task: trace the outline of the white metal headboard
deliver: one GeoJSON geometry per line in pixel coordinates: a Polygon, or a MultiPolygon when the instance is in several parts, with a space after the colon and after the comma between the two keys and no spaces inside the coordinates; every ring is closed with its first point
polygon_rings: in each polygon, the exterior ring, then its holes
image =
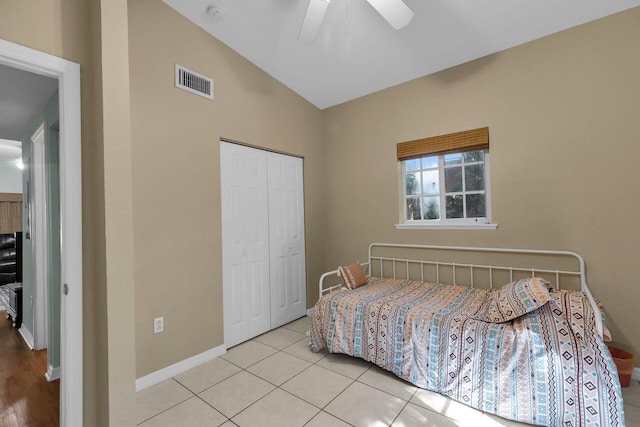
{"type": "MultiPolygon", "coordinates": [[[[514,281],[514,273],[530,275],[534,277],[538,275],[555,276],[555,288],[560,290],[560,283],[562,278],[567,276],[579,279],[581,291],[585,293],[593,309],[598,335],[603,336],[602,314],[586,283],[586,273],[584,259],[576,252],[568,251],[536,250],[530,249],[492,248],[425,245],[382,243],[373,243],[369,246],[368,255],[368,262],[362,264],[363,270],[371,272],[374,267],[380,272],[375,276],[394,278],[399,276],[409,278],[411,265],[419,269],[421,277],[419,279],[424,281],[425,265],[435,269],[436,282],[440,283],[440,274],[442,267],[452,273],[452,284],[457,285],[456,270],[463,269],[469,272],[470,286],[474,286],[475,272],[484,270],[489,279],[489,287],[493,289],[495,272],[508,272],[510,281],[514,281]],[[484,264],[476,264],[465,262],[456,262],[438,261],[426,259],[401,258],[390,256],[374,255],[378,250],[394,249],[417,250],[449,251],[459,253],[476,253],[514,255],[533,255],[569,257],[577,261],[575,269],[559,268],[541,268],[533,266],[505,266],[498,263],[484,264]]],[[[342,287],[342,284],[330,286],[325,286],[326,279],[337,274],[337,270],[332,270],[323,274],[320,278],[319,285],[319,296],[342,287]]]]}

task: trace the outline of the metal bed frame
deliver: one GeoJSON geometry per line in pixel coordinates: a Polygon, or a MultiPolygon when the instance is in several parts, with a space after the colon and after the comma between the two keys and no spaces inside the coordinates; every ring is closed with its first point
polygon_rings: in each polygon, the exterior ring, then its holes
{"type": "MultiPolygon", "coordinates": [[[[560,282],[563,277],[574,277],[579,279],[580,289],[586,296],[594,312],[597,333],[603,338],[603,330],[602,313],[591,293],[586,282],[586,273],[584,259],[576,252],[568,251],[498,248],[467,247],[381,243],[372,243],[368,250],[368,261],[360,264],[368,275],[373,267],[379,268],[379,277],[396,278],[401,274],[403,278],[410,278],[410,266],[419,267],[420,275],[419,280],[424,281],[425,265],[435,269],[436,283],[440,281],[441,269],[445,268],[451,273],[453,285],[459,285],[456,275],[456,271],[461,269],[469,271],[470,282],[467,286],[475,287],[475,271],[485,271],[489,279],[488,287],[493,289],[495,272],[508,272],[510,281],[514,281],[514,273],[521,274],[525,273],[534,277],[538,275],[555,276],[555,289],[560,289],[560,282]],[[464,253],[474,253],[540,256],[568,258],[577,261],[577,268],[572,269],[562,268],[515,267],[511,266],[478,264],[392,257],[373,254],[385,248],[432,251],[438,251],[464,253]],[[392,270],[389,274],[389,265],[392,270]]],[[[322,274],[319,280],[319,297],[345,286],[341,283],[336,285],[326,286],[325,282],[328,278],[339,274],[337,269],[322,274]]]]}

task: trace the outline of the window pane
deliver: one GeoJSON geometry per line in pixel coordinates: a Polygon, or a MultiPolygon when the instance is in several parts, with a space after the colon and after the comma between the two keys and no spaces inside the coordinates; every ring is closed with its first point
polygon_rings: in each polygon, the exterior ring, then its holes
{"type": "Polygon", "coordinates": [[[438,163],[438,156],[433,156],[429,157],[423,157],[422,160],[422,167],[423,169],[432,168],[436,168],[439,166],[438,163]]]}
{"type": "Polygon", "coordinates": [[[426,171],[422,173],[422,192],[425,194],[439,194],[439,174],[438,170],[434,170],[430,171],[426,171]]]}
{"type": "Polygon", "coordinates": [[[440,214],[439,197],[425,197],[423,199],[424,219],[427,220],[440,219],[440,214]]]}
{"type": "Polygon", "coordinates": [[[421,218],[420,207],[419,202],[419,198],[411,198],[407,199],[407,220],[420,220],[421,218]]]}
{"type": "Polygon", "coordinates": [[[464,153],[464,159],[466,163],[477,162],[483,161],[484,159],[484,151],[474,151],[472,152],[468,152],[464,153]]]}
{"type": "Polygon", "coordinates": [[[462,191],[462,167],[454,167],[452,168],[445,168],[445,193],[458,192],[462,191]]]}
{"type": "Polygon", "coordinates": [[[406,171],[410,171],[419,170],[420,168],[420,159],[412,159],[404,161],[406,171]]]}
{"type": "Polygon", "coordinates": [[[467,218],[486,217],[485,200],[485,194],[472,194],[466,196],[467,212],[467,218]]]}
{"type": "Polygon", "coordinates": [[[461,195],[454,195],[452,196],[446,196],[446,218],[463,218],[463,199],[461,195]]]}
{"type": "Polygon", "coordinates": [[[449,165],[460,164],[462,160],[462,154],[460,153],[456,153],[452,154],[448,154],[444,156],[444,161],[445,165],[449,165]]]}
{"type": "Polygon", "coordinates": [[[407,172],[405,178],[406,195],[415,195],[419,194],[420,190],[420,172],[407,172]]]}
{"type": "Polygon", "coordinates": [[[484,181],[484,164],[481,163],[468,166],[465,166],[465,191],[480,191],[485,189],[484,181]]]}

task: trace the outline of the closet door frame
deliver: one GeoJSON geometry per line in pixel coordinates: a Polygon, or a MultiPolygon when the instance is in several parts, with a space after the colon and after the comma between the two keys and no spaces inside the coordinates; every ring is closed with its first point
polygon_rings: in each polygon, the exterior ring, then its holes
{"type": "MultiPolygon", "coordinates": [[[[228,348],[302,316],[306,315],[306,267],[305,244],[303,158],[275,152],[220,139],[221,202],[223,275],[223,298],[225,345],[228,348]],[[241,227],[248,213],[233,206],[248,206],[247,183],[240,177],[232,178],[230,174],[237,168],[255,169],[262,180],[265,200],[251,204],[256,219],[267,220],[259,225],[260,233],[267,232],[267,251],[262,263],[256,257],[249,262],[243,259],[254,255],[246,247],[251,230],[250,226],[241,227]],[[278,185],[278,189],[271,194],[268,183],[274,170],[269,171],[270,158],[275,158],[291,165],[295,163],[296,185],[278,185]],[[231,152],[237,155],[255,153],[264,156],[264,166],[241,165],[242,160],[228,158],[231,152]],[[273,220],[271,211],[276,204],[273,197],[279,197],[281,207],[280,214],[284,212],[287,216],[279,221],[273,220]],[[261,316],[260,327],[252,327],[253,318],[264,313],[267,309],[268,323],[261,316]],[[295,210],[301,215],[292,223],[290,215],[295,210]],[[272,240],[271,236],[276,234],[288,238],[272,240]],[[282,312],[283,304],[290,308],[282,312]],[[237,223],[238,211],[241,218],[237,223]],[[263,218],[258,212],[264,212],[263,218]]],[[[284,179],[284,184],[289,180],[289,176],[284,179]]]]}

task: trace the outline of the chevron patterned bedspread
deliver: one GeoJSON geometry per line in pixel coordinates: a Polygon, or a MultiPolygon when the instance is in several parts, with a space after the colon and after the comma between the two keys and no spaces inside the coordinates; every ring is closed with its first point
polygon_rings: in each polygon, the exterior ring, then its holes
{"type": "Polygon", "coordinates": [[[615,365],[603,341],[597,334],[592,308],[581,292],[554,289],[541,279],[522,279],[497,290],[486,290],[400,279],[368,278],[368,285],[352,290],[340,290],[323,296],[315,305],[311,331],[311,347],[316,352],[326,347],[330,352],[343,353],[367,360],[422,388],[434,391],[475,408],[513,420],[539,425],[564,427],[593,426],[624,426],[623,401],[615,365]]]}

